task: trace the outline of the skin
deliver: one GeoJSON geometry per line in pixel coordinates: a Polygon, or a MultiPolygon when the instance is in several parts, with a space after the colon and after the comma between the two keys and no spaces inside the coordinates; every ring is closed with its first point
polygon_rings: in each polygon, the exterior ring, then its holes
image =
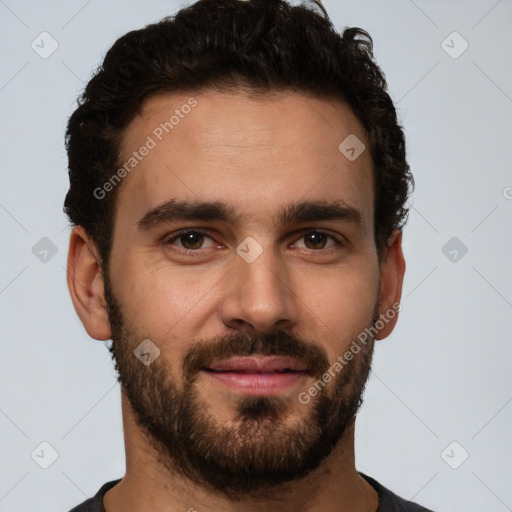
{"type": "MultiPolygon", "coordinates": [[[[385,259],[379,266],[374,239],[372,165],[366,133],[348,105],[336,99],[321,99],[298,93],[281,93],[256,100],[241,91],[229,94],[212,91],[195,92],[191,94],[165,93],[150,98],[124,132],[122,157],[141,147],[155,128],[193,95],[199,104],[123,179],[117,200],[110,268],[111,285],[130,324],[152,339],[160,340],[161,355],[178,376],[182,357],[194,339],[209,338],[242,330],[265,333],[277,327],[317,341],[333,361],[347,350],[351,342],[368,323],[377,299],[381,315],[400,300],[405,264],[401,248],[402,234],[398,229],[391,234],[385,259]],[[221,201],[231,204],[240,218],[235,222],[178,220],[141,233],[136,223],[152,208],[172,198],[221,201]],[[342,200],[362,213],[361,227],[341,219],[278,226],[274,220],[285,205],[297,200],[342,200]],[[183,228],[198,228],[209,232],[203,246],[193,254],[183,252],[179,238],[170,245],[161,240],[183,228]],[[341,246],[329,238],[324,249],[308,248],[302,229],[327,230],[345,243],[341,246]],[[354,161],[349,161],[337,147],[350,134],[355,134],[368,148],[354,161]],[[264,252],[250,265],[236,253],[237,246],[248,236],[254,237],[264,252]]],[[[165,471],[142,434],[126,396],[122,393],[123,418],[127,469],[123,480],[104,495],[106,512],[185,511],[254,511],[375,511],[379,503],[375,491],[355,470],[353,423],[321,465],[298,483],[283,484],[265,498],[249,497],[238,503],[207,491],[198,484],[165,471]]],[[[80,226],[72,230],[68,261],[68,283],[74,306],[89,336],[105,341],[112,336],[104,301],[101,261],[96,246],[80,226]]],[[[229,422],[234,414],[232,396],[220,385],[201,375],[196,386],[208,412],[223,422],[229,422]]],[[[307,414],[309,405],[298,403],[297,394],[313,384],[307,380],[283,394],[289,405],[283,421],[288,425],[307,414]]],[[[387,338],[396,324],[397,317],[387,322],[376,338],[387,338]]]]}

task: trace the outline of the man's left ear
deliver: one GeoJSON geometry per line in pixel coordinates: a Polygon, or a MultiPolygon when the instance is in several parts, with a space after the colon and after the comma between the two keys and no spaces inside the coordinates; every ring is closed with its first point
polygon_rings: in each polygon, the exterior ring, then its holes
{"type": "Polygon", "coordinates": [[[384,256],[380,268],[381,278],[379,296],[379,310],[382,321],[378,324],[384,324],[376,336],[378,340],[386,338],[393,330],[397,322],[404,275],[405,271],[405,261],[402,250],[402,231],[396,228],[388,240],[387,251],[384,256]]]}

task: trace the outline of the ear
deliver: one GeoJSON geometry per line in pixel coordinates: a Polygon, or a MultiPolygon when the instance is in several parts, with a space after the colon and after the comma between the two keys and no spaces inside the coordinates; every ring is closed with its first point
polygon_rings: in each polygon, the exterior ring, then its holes
{"type": "Polygon", "coordinates": [[[387,250],[384,256],[381,265],[381,276],[379,296],[379,310],[383,325],[376,336],[378,340],[386,338],[393,330],[398,319],[398,313],[400,309],[400,301],[405,270],[405,262],[402,250],[402,230],[395,229],[388,240],[387,250]]]}
{"type": "Polygon", "coordinates": [[[111,338],[111,332],[104,295],[104,286],[100,256],[95,243],[90,237],[82,226],[77,226],[72,229],[69,246],[67,264],[67,282],[74,307],[89,336],[97,340],[107,340],[111,338]]]}

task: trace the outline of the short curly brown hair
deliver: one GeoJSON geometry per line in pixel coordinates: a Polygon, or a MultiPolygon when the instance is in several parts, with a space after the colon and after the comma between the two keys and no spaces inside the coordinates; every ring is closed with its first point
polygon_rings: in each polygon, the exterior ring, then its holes
{"type": "Polygon", "coordinates": [[[322,98],[337,97],[348,103],[368,134],[374,169],[375,198],[374,207],[375,242],[380,262],[393,229],[402,228],[409,212],[405,204],[414,183],[406,158],[405,140],[393,103],[388,93],[385,77],[373,58],[373,42],[368,33],[359,28],[346,28],[341,35],[336,30],[319,0],[303,5],[293,6],[283,0],[200,0],[173,16],[124,35],[115,42],[78,101],[79,106],[69,119],[66,135],[69,169],[70,187],[65,199],[64,210],[73,225],[82,225],[97,245],[104,265],[108,265],[112,239],[114,206],[119,186],[100,201],[94,194],[120,166],[119,148],[124,129],[140,110],[143,101],[157,92],[173,92],[196,91],[207,88],[221,90],[243,84],[258,93],[286,90],[310,93],[322,98]]]}

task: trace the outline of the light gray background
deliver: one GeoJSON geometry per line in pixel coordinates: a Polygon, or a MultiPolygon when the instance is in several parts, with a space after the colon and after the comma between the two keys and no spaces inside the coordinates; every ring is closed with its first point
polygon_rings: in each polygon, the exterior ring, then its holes
{"type": "MultiPolygon", "coordinates": [[[[361,26],[374,37],[376,58],[385,72],[406,133],[409,159],[416,181],[410,218],[404,234],[407,266],[400,321],[392,337],[378,343],[372,374],[356,430],[357,467],[404,497],[415,500],[438,511],[487,512],[512,510],[512,392],[510,319],[512,311],[511,249],[512,201],[511,145],[512,123],[512,5],[511,1],[328,0],[324,2],[336,26],[361,26]],[[470,46],[457,59],[450,57],[441,44],[455,30],[470,46]],[[469,249],[453,263],[441,250],[455,236],[469,249]]],[[[124,453],[119,390],[105,345],[88,338],[72,307],[64,278],[69,229],[61,208],[68,184],[63,138],[67,118],[74,109],[76,97],[112,43],[121,35],[176,11],[178,1],[56,1],[0,0],[1,53],[0,96],[1,161],[0,222],[2,233],[0,292],[2,345],[0,415],[1,447],[0,510],[12,512],[63,512],[94,494],[104,482],[124,475],[124,453]],[[46,30],[60,45],[48,59],[41,58],[30,46],[46,30]],[[44,263],[31,250],[43,236],[51,240],[58,252],[44,263]],[[51,451],[39,444],[47,441],[59,455],[47,470],[36,464],[50,461],[51,451]]],[[[463,41],[451,35],[443,46],[454,54],[460,52],[463,41]]]]}

